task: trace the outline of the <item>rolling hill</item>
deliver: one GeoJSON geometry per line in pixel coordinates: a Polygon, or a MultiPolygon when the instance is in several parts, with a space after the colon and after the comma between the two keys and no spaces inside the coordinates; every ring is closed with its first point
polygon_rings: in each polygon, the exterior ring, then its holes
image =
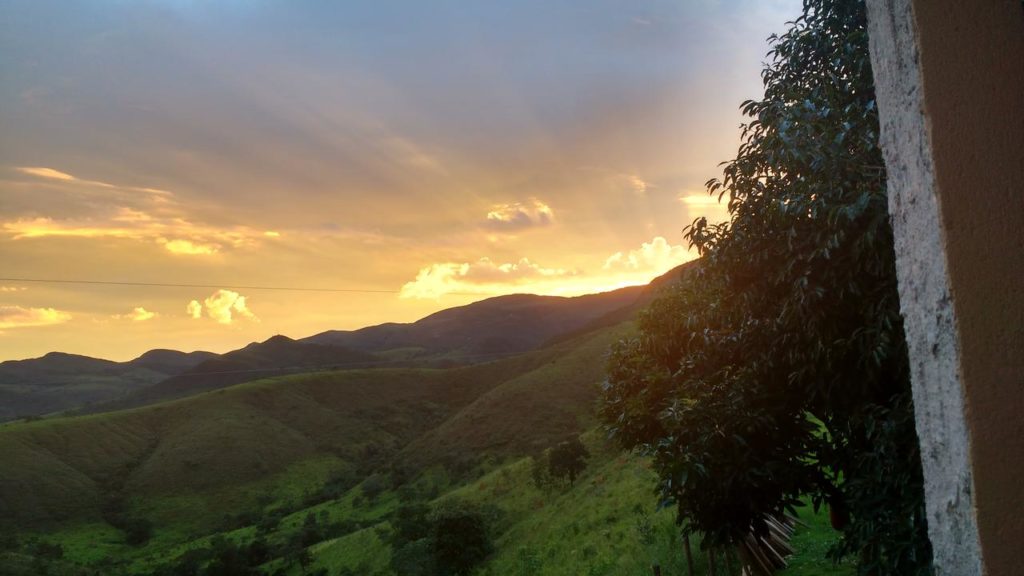
{"type": "MultiPolygon", "coordinates": [[[[514,297],[456,310],[452,326],[435,319],[434,345],[421,325],[390,325],[394,334],[405,330],[421,339],[379,341],[361,350],[278,337],[191,366],[186,373],[141,391],[158,391],[138,408],[0,425],[0,575],[111,575],[220,574],[210,558],[236,548],[248,554],[249,574],[406,574],[391,562],[409,551],[393,538],[402,507],[412,503],[436,508],[451,500],[469,503],[487,512],[495,549],[480,574],[529,574],[534,575],[647,573],[655,562],[672,574],[684,571],[680,536],[671,510],[656,511],[653,474],[646,459],[620,453],[597,428],[594,407],[609,345],[632,334],[632,315],[674,276],[668,275],[644,289],[629,292],[626,305],[611,309],[589,304],[553,329],[536,318],[553,301],[514,297]],[[536,480],[537,457],[563,439],[582,435],[592,457],[575,485],[542,487],[536,480]],[[431,367],[423,359],[468,355],[489,348],[468,346],[461,338],[486,328],[469,320],[459,327],[458,318],[505,320],[518,337],[503,340],[497,348],[532,345],[532,350],[448,368],[431,367]],[[281,374],[284,367],[319,369],[298,374],[281,374]],[[182,397],[163,401],[161,394],[176,394],[182,397]]],[[[797,556],[791,576],[844,573],[827,566],[821,552],[836,538],[822,513],[799,536],[807,549],[797,556]]],[[[155,351],[136,359],[136,370],[177,369],[183,360],[174,352],[155,351]]],[[[55,356],[45,366],[109,371],[117,363],[55,356]]]]}
{"type": "Polygon", "coordinates": [[[176,375],[135,391],[113,401],[88,407],[82,413],[106,412],[142,406],[187,396],[240,383],[278,375],[329,369],[335,367],[358,368],[382,365],[381,359],[374,355],[337,346],[300,342],[278,334],[261,343],[252,343],[241,349],[210,358],[176,375]]]}
{"type": "Polygon", "coordinates": [[[187,353],[169,350],[152,350],[128,362],[116,362],[77,355],[53,352],[39,358],[0,363],[0,422],[77,408],[88,404],[105,402],[186,371],[216,355],[208,352],[195,352],[187,353]]]}
{"type": "Polygon", "coordinates": [[[82,414],[112,411],[143,406],[266,377],[334,367],[449,367],[486,361],[525,352],[628,320],[664,285],[692,267],[693,263],[680,266],[647,284],[573,298],[522,294],[496,297],[438,312],[413,323],[387,323],[351,331],[330,331],[297,340],[280,335],[221,355],[205,352],[183,352],[159,349],[150,351],[133,360],[121,363],[57,352],[35,359],[0,363],[0,422],[66,411],[82,414]]]}
{"type": "MultiPolygon", "coordinates": [[[[521,454],[583,429],[602,374],[601,353],[619,332],[607,329],[573,341],[504,360],[451,369],[353,369],[270,378],[137,409],[4,426],[0,431],[0,460],[7,464],[0,472],[0,520],[25,527],[79,519],[98,519],[103,502],[114,494],[150,502],[187,493],[204,501],[203,508],[221,511],[249,505],[239,487],[271,477],[304,462],[331,462],[337,470],[391,466],[391,457],[403,453],[402,462],[420,469],[437,463],[466,467],[487,454],[521,454]],[[219,491],[231,487],[236,494],[227,500],[219,491]]],[[[182,520],[173,514],[163,520],[182,520]]]]}
{"type": "Polygon", "coordinates": [[[306,342],[337,345],[372,352],[413,348],[425,354],[444,354],[450,357],[519,353],[535,349],[554,337],[575,331],[610,312],[632,306],[646,290],[647,286],[635,286],[604,293],[581,296],[573,298],[522,294],[495,297],[464,306],[443,310],[410,324],[389,323],[351,331],[327,331],[302,340],[306,342]]]}

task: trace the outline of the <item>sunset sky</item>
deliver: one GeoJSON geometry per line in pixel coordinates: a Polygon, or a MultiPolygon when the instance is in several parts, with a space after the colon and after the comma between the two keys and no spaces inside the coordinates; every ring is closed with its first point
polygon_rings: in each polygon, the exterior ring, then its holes
{"type": "Polygon", "coordinates": [[[758,97],[767,36],[799,13],[798,0],[372,1],[358,2],[243,0],[56,1],[6,0],[0,11],[0,277],[205,285],[201,288],[34,283],[0,280],[0,360],[34,357],[57,350],[125,361],[151,348],[226,351],[280,333],[294,337],[391,321],[411,321],[438,310],[509,292],[574,295],[642,283],[692,257],[679,231],[699,215],[722,219],[725,212],[703,193],[703,182],[719,173],[718,163],[736,154],[740,101],[758,97]],[[380,292],[257,291],[258,286],[367,290],[380,292]]]}

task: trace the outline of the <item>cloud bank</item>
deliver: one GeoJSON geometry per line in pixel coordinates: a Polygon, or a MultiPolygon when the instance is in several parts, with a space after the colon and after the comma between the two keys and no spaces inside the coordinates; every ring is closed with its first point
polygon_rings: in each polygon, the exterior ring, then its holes
{"type": "Polygon", "coordinates": [[[129,320],[135,322],[142,322],[150,320],[157,317],[159,314],[147,310],[143,307],[135,307],[130,313],[114,315],[114,319],[121,320],[129,320]]]}
{"type": "Polygon", "coordinates": [[[50,308],[29,308],[18,306],[0,306],[0,330],[15,328],[55,325],[69,321],[72,317],[70,313],[50,308]]]}
{"type": "Polygon", "coordinates": [[[556,268],[545,268],[525,258],[513,263],[498,264],[487,258],[482,258],[474,263],[436,263],[421,269],[414,280],[405,284],[400,291],[400,298],[436,299],[445,294],[486,294],[505,291],[528,282],[570,277],[576,275],[579,271],[556,268]]]}
{"type": "Polygon", "coordinates": [[[502,231],[516,231],[531,228],[551,225],[554,221],[554,212],[547,204],[532,197],[529,201],[495,205],[487,214],[484,224],[487,228],[502,231]]]}
{"type": "Polygon", "coordinates": [[[661,274],[678,265],[697,257],[697,253],[679,245],[671,245],[664,237],[658,236],[649,241],[641,244],[640,248],[624,252],[617,252],[605,260],[603,269],[609,271],[636,272],[649,272],[653,275],[661,274]]]}

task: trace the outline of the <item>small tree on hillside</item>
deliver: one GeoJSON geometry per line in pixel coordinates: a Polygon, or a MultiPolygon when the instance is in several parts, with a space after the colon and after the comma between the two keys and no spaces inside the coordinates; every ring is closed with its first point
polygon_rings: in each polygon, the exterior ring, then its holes
{"type": "Polygon", "coordinates": [[[435,566],[441,576],[467,576],[493,552],[493,544],[491,540],[487,517],[481,509],[464,502],[452,501],[445,503],[432,514],[432,529],[431,536],[435,566]]]}
{"type": "Polygon", "coordinates": [[[586,462],[590,455],[577,436],[561,443],[552,449],[548,457],[548,463],[550,475],[555,478],[568,479],[570,486],[574,485],[575,480],[586,467],[586,462]]]}

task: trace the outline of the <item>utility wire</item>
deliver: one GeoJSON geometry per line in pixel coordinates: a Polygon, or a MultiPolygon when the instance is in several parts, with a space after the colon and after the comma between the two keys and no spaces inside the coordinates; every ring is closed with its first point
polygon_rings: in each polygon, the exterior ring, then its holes
{"type": "MultiPolygon", "coordinates": [[[[231,370],[192,372],[187,371],[168,377],[199,377],[203,376],[251,373],[282,372],[319,372],[366,368],[374,366],[383,366],[397,368],[415,368],[418,363],[450,360],[455,362],[472,359],[497,359],[524,354],[530,350],[523,352],[506,352],[484,353],[447,357],[425,357],[394,360],[347,361],[327,364],[306,366],[302,365],[231,370]]],[[[220,355],[212,360],[220,359],[227,354],[220,355]]]]}
{"type": "MultiPolygon", "coordinates": [[[[30,283],[71,284],[117,286],[153,287],[218,289],[251,290],[284,291],[346,293],[393,294],[401,293],[401,290],[385,289],[324,288],[302,287],[255,286],[198,284],[147,282],[110,281],[71,279],[10,278],[0,278],[0,282],[30,283]]],[[[485,296],[487,294],[459,292],[446,292],[442,295],[461,296],[485,296]]]]}

